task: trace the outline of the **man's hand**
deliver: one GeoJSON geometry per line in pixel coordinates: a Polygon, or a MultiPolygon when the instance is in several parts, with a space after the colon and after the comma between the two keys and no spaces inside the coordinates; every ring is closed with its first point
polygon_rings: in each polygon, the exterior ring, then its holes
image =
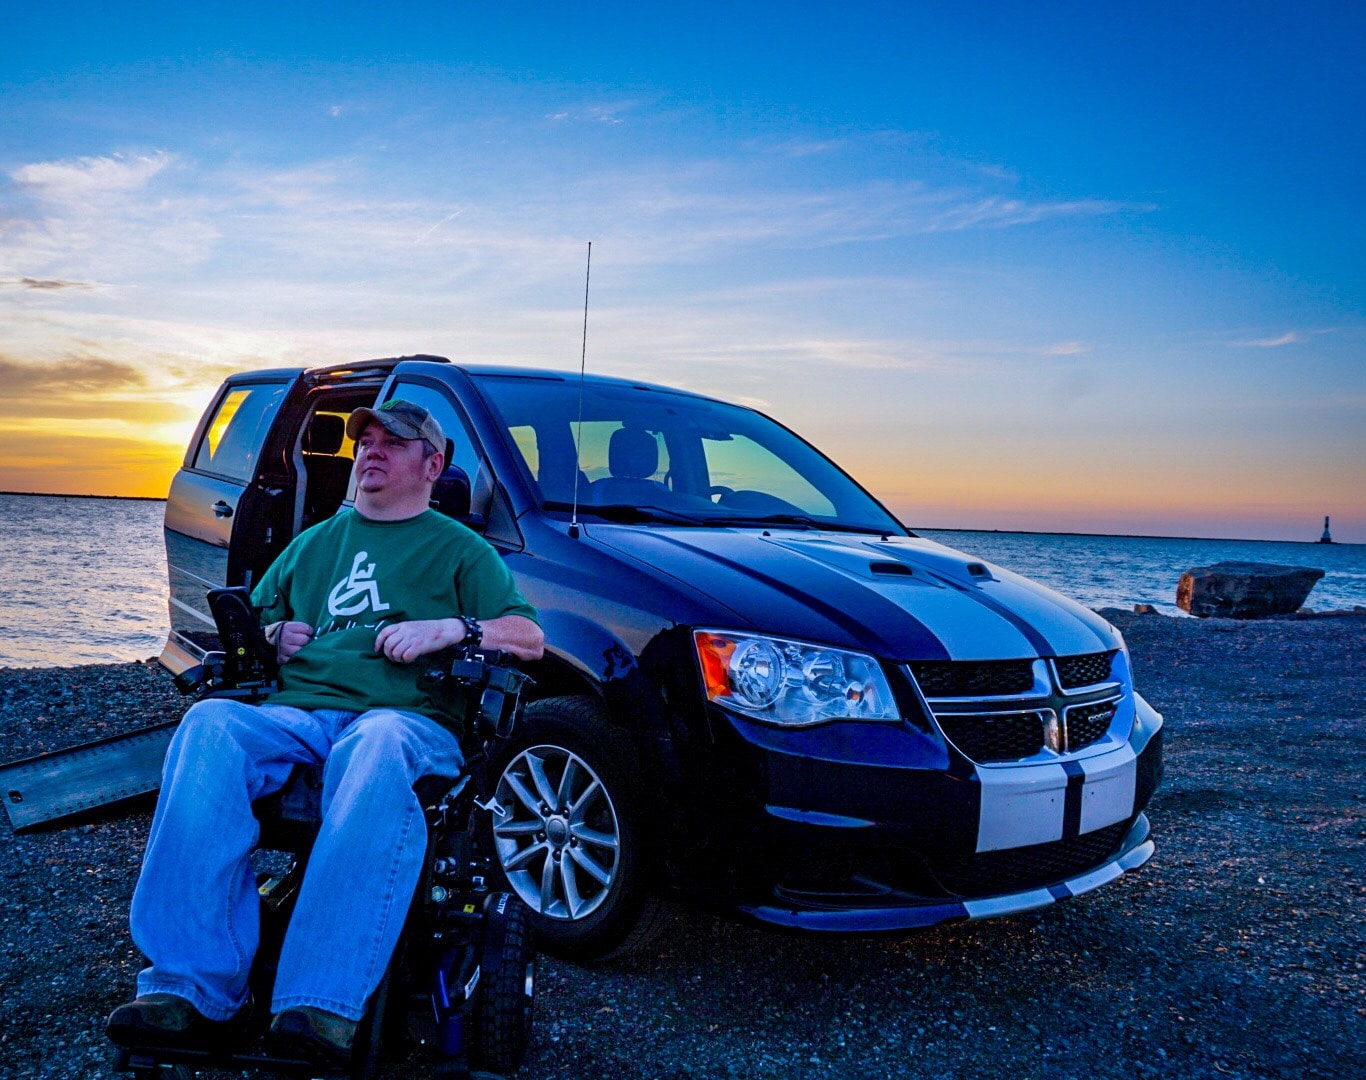
{"type": "Polygon", "coordinates": [[[422,656],[459,643],[464,637],[464,625],[457,619],[416,620],[391,624],[383,628],[376,638],[375,650],[395,663],[408,663],[422,656]]]}
{"type": "MultiPolygon", "coordinates": [[[[407,663],[421,656],[462,643],[466,633],[464,624],[458,617],[438,620],[419,620],[390,624],[382,629],[376,639],[375,649],[394,662],[407,663]]],[[[544,635],[536,622],[521,615],[509,615],[480,621],[483,631],[483,649],[508,651],[524,660],[538,660],[543,654],[544,635]]]]}
{"type": "Polygon", "coordinates": [[[267,641],[273,640],[277,648],[277,661],[282,664],[288,662],[290,658],[313,639],[313,630],[309,624],[300,622],[282,622],[267,629],[267,641]]]}

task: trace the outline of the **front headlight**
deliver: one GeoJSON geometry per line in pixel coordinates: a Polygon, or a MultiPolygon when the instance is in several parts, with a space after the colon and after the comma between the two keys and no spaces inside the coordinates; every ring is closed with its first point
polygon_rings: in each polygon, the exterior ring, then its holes
{"type": "Polygon", "coordinates": [[[773,637],[716,630],[695,630],[694,640],[708,699],[752,718],[787,726],[803,726],[841,719],[874,720],[898,720],[900,715],[881,667],[871,655],[773,637]]]}

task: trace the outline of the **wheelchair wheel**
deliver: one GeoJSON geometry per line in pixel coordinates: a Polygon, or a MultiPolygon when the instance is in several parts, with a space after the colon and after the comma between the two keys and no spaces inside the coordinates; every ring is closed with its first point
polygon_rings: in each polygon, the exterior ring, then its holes
{"type": "Polygon", "coordinates": [[[470,1056],[472,1065],[499,1073],[512,1072],[521,1062],[529,1045],[533,1014],[535,979],[535,954],[532,948],[526,907],[516,897],[506,893],[494,893],[485,900],[485,927],[481,958],[482,978],[474,1011],[473,1037],[470,1056]]]}

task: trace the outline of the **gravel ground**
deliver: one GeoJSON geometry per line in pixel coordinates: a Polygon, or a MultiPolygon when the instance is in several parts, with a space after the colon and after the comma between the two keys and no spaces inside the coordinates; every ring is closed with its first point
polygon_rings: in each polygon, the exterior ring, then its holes
{"type": "MultiPolygon", "coordinates": [[[[678,914],[646,953],[589,970],[542,958],[534,1044],[518,1078],[1023,1077],[1345,1077],[1366,1075],[1366,790],[1361,763],[1366,756],[1366,618],[1359,615],[1241,623],[1107,612],[1131,644],[1140,689],[1167,718],[1167,777],[1150,810],[1158,848],[1153,862],[1096,893],[1029,915],[885,939],[793,938],[695,913],[678,914]]],[[[18,837],[0,823],[0,1076],[49,1078],[111,1075],[102,1017],[129,994],[137,962],[124,922],[150,815],[144,810],[122,818],[18,837]]],[[[167,678],[152,665],[129,664],[62,669],[0,670],[0,734],[9,760],[161,721],[181,708],[167,678]]],[[[392,1069],[393,1078],[423,1074],[411,1060],[392,1069]]]]}

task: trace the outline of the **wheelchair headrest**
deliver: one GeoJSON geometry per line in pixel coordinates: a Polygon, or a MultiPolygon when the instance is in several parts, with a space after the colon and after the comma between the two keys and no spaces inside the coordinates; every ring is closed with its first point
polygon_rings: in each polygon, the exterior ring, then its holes
{"type": "Polygon", "coordinates": [[[325,455],[335,455],[342,447],[345,431],[345,420],[341,416],[330,414],[317,414],[311,420],[305,432],[303,447],[304,452],[325,455]]]}
{"type": "Polygon", "coordinates": [[[462,521],[469,517],[471,506],[471,483],[465,470],[458,465],[447,465],[433,487],[429,505],[446,516],[462,521]]]}
{"type": "Polygon", "coordinates": [[[652,476],[658,468],[659,460],[658,445],[654,436],[642,428],[623,427],[612,433],[609,444],[609,470],[613,478],[624,479],[643,479],[652,476]]]}

